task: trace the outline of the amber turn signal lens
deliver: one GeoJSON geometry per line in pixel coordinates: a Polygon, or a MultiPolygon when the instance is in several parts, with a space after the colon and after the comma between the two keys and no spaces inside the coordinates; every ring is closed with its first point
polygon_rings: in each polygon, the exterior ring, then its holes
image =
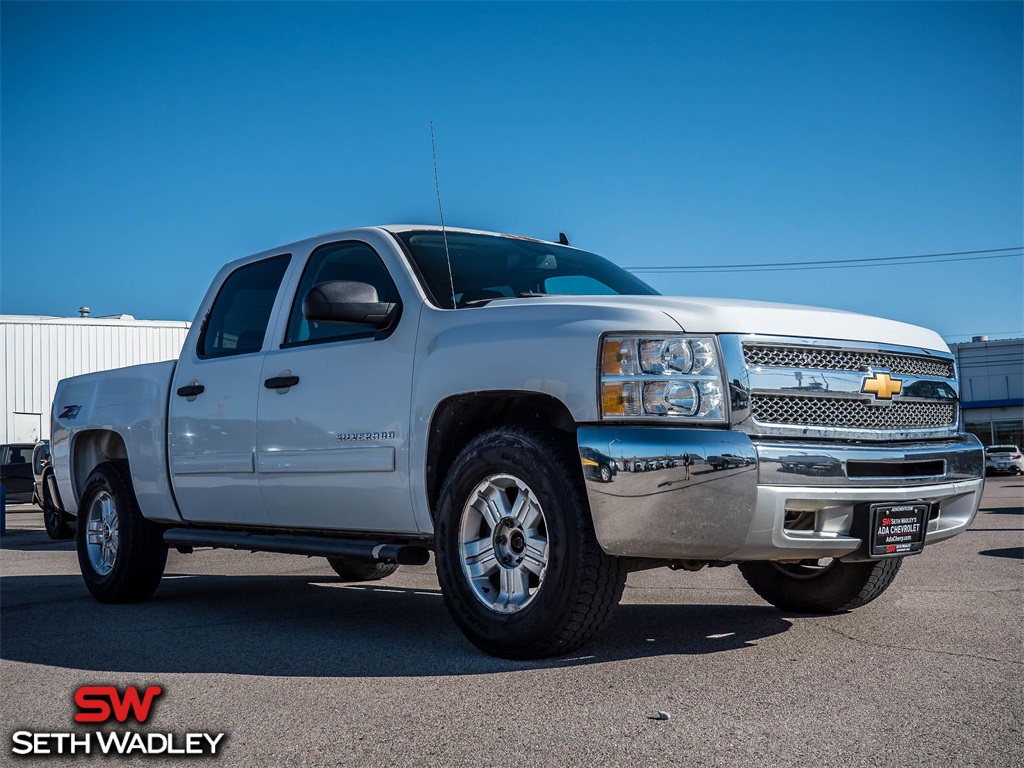
{"type": "Polygon", "coordinates": [[[623,341],[615,339],[606,339],[603,344],[602,365],[602,373],[605,375],[620,375],[622,372],[622,351],[623,341]]]}
{"type": "Polygon", "coordinates": [[[602,387],[602,410],[605,417],[617,415],[623,415],[625,412],[625,399],[623,396],[623,385],[620,383],[605,383],[602,387]]]}

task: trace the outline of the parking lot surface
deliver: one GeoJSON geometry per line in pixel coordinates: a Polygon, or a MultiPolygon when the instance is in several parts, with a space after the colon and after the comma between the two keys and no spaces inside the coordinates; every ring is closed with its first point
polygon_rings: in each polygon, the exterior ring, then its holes
{"type": "Polygon", "coordinates": [[[363,585],[342,584],[324,560],[207,550],[169,556],[167,576],[152,600],[139,605],[107,606],[93,602],[82,583],[72,542],[50,542],[35,508],[10,508],[0,567],[0,719],[5,725],[0,763],[11,761],[11,734],[16,730],[73,731],[74,691],[83,684],[162,685],[164,692],[144,728],[162,732],[222,731],[228,734],[219,765],[631,766],[864,765],[1014,766],[1024,764],[1022,677],[1024,657],[1024,479],[990,479],[982,508],[971,530],[906,561],[893,587],[875,602],[848,615],[813,617],[786,615],[760,601],[733,567],[688,573],[660,569],[630,575],[621,607],[607,633],[571,657],[536,663],[509,662],[484,656],[465,641],[447,617],[432,566],[403,568],[386,581],[363,585]]]}

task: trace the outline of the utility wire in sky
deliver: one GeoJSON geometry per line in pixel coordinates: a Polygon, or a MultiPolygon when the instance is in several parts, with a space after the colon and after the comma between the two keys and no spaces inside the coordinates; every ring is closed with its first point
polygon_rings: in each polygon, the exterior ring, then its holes
{"type": "Polygon", "coordinates": [[[663,274],[695,272],[706,273],[739,272],[793,271],[808,270],[913,265],[1009,258],[1018,258],[1024,255],[1024,245],[1010,248],[1003,248],[913,255],[906,256],[790,262],[744,264],[677,265],[628,267],[628,271],[639,274],[663,274]]]}
{"type": "MultiPolygon", "coordinates": [[[[708,268],[698,270],[698,274],[774,272],[840,269],[882,267],[911,266],[920,266],[929,264],[966,261],[975,261],[1019,257],[1024,256],[1024,253],[981,256],[971,256],[913,262],[895,262],[883,263],[828,265],[818,265],[802,267],[783,267],[775,268],[766,266],[758,269],[737,269],[724,266],[716,269],[708,268]]],[[[668,269],[652,270],[643,270],[641,274],[652,274],[660,272],[670,274],[682,274],[690,271],[684,267],[677,267],[668,269]]],[[[634,269],[629,271],[638,272],[634,269]]]]}

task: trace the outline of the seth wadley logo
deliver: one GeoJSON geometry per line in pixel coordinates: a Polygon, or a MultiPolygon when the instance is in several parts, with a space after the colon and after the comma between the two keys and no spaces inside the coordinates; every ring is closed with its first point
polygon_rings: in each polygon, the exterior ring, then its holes
{"type": "MultiPolygon", "coordinates": [[[[12,754],[20,756],[71,755],[135,756],[140,755],[167,756],[216,756],[224,738],[224,733],[191,732],[182,734],[128,730],[69,732],[43,732],[19,730],[12,735],[12,754]]],[[[106,724],[112,719],[124,724],[130,718],[141,724],[148,721],[155,699],[164,692],[160,686],[147,686],[142,694],[135,686],[127,686],[122,694],[116,687],[108,685],[81,686],[75,693],[74,701],[78,708],[74,720],[79,723],[106,724]]]]}

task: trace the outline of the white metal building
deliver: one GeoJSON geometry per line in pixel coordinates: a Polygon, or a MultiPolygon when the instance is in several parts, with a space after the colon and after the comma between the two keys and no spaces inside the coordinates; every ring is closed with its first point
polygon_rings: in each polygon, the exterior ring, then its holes
{"type": "Polygon", "coordinates": [[[63,317],[0,315],[0,359],[3,373],[0,384],[0,443],[29,442],[49,438],[52,400],[58,381],[71,376],[125,366],[176,359],[184,342],[190,322],[137,320],[130,315],[103,317],[63,317]]]}
{"type": "Polygon", "coordinates": [[[1024,445],[1024,338],[991,340],[984,336],[979,336],[968,342],[950,345],[958,360],[964,421],[966,430],[977,435],[985,445],[1004,444],[1024,445]]]}

